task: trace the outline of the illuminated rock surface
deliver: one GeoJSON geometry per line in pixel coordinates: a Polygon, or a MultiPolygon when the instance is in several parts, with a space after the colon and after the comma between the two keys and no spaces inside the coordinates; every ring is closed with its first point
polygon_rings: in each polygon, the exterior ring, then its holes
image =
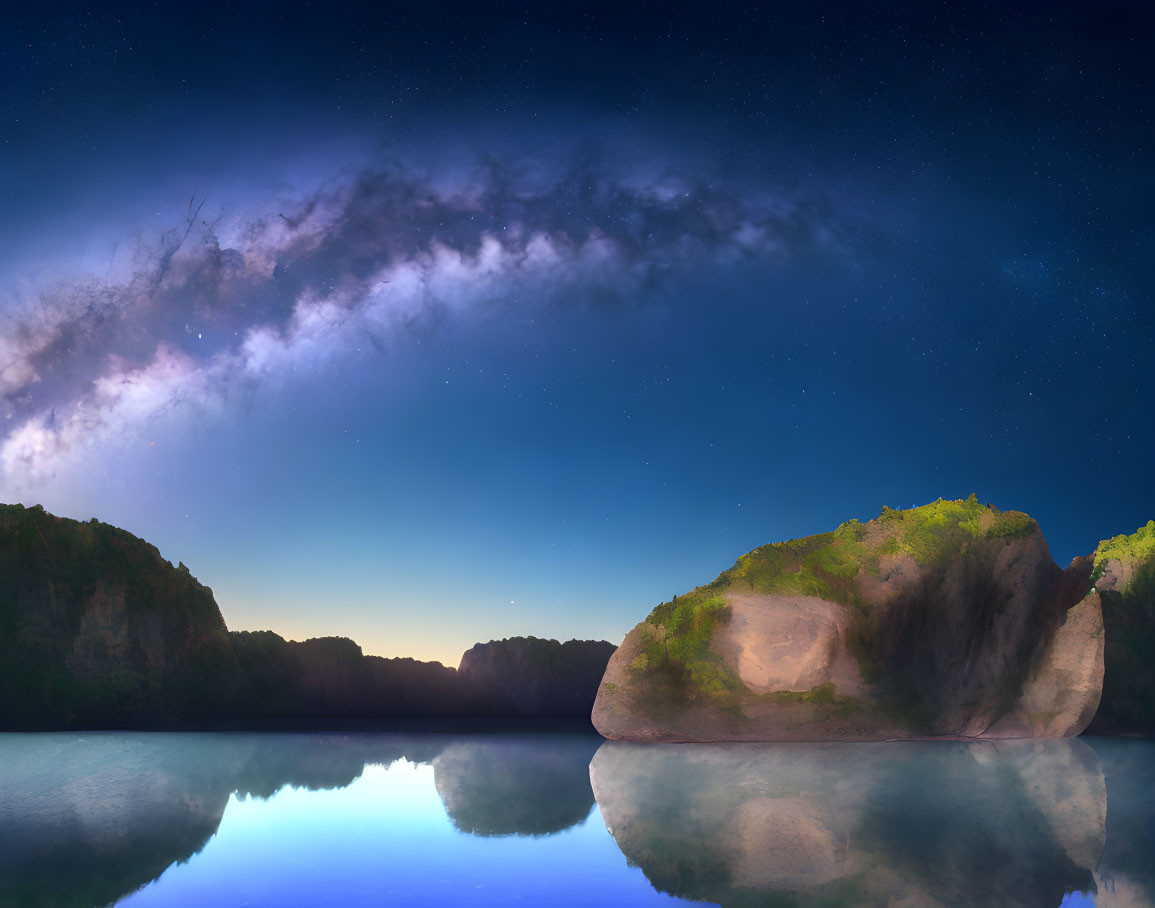
{"type": "Polygon", "coordinates": [[[982,505],[972,498],[965,501],[940,501],[908,511],[889,510],[870,522],[848,521],[830,533],[762,547],[745,555],[712,583],[659,606],[628,635],[611,660],[594,704],[593,723],[604,736],[617,739],[690,741],[765,740],[800,741],[905,739],[927,737],[1048,737],[1077,735],[1089,724],[1099,700],[1103,674],[1103,629],[1098,596],[1090,595],[1092,559],[1077,559],[1065,572],[1054,563],[1038,525],[1025,514],[982,505]]]}

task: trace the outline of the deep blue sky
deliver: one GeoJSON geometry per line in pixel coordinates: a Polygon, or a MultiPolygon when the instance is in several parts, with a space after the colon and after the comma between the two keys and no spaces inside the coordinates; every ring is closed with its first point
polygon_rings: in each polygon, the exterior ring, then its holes
{"type": "Polygon", "coordinates": [[[1090,4],[769,8],[630,6],[543,11],[538,5],[419,9],[261,4],[155,6],[117,16],[73,9],[9,13],[0,51],[0,497],[83,519],[94,515],[146,537],[212,587],[232,628],[273,628],[290,637],[343,633],[375,653],[455,661],[473,641],[516,634],[618,639],[658,601],[711,579],[747,549],[938,498],[969,495],[1036,516],[1061,563],[1155,516],[1153,397],[1153,35],[1148,5],[1090,4]]]}

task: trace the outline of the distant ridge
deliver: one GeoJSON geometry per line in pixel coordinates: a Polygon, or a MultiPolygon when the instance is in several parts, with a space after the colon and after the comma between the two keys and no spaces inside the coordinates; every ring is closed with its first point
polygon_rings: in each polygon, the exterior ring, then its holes
{"type": "Polygon", "coordinates": [[[467,653],[462,672],[434,662],[365,656],[356,642],[336,636],[291,642],[270,631],[229,632],[210,588],[200,583],[181,562],[175,568],[147,541],[96,520],[84,522],[54,516],[42,508],[0,504],[0,729],[229,727],[284,721],[425,717],[589,718],[596,689],[614,647],[607,642],[539,640],[531,637],[479,644],[467,653]]]}
{"type": "Polygon", "coordinates": [[[568,641],[544,640],[529,636],[476,644],[463,655],[458,671],[461,678],[471,690],[485,692],[486,702],[478,706],[497,715],[535,716],[540,715],[589,715],[606,666],[617,647],[605,641],[568,641]]]}

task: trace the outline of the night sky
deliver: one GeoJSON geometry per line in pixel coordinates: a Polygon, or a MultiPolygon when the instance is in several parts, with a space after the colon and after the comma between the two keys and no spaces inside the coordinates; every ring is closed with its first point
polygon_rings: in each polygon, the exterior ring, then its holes
{"type": "Polygon", "coordinates": [[[116,16],[80,9],[6,10],[0,57],[0,497],[82,520],[94,516],[146,538],[212,588],[231,628],[353,637],[370,653],[456,661],[472,642],[517,635],[619,639],[658,602],[710,580],[748,549],[933,500],[970,495],[1035,516],[1060,564],[1155,516],[1155,401],[1153,25],[1147,4],[1044,4],[725,7],[417,4],[413,7],[161,4],[116,16]]]}

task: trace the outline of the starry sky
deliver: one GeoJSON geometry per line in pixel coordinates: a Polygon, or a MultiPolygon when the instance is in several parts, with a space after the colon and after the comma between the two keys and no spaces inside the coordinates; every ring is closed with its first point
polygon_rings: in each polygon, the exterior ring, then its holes
{"type": "Polygon", "coordinates": [[[929,501],[970,495],[1035,516],[1060,564],[1155,516],[1153,237],[1153,20],[1146,4],[699,5],[385,5],[155,4],[113,15],[76,6],[6,12],[0,59],[0,498],[83,520],[95,516],[146,538],[212,588],[231,628],[352,637],[369,653],[456,662],[472,642],[514,635],[618,640],[659,601],[708,581],[748,549],[929,501]]]}

